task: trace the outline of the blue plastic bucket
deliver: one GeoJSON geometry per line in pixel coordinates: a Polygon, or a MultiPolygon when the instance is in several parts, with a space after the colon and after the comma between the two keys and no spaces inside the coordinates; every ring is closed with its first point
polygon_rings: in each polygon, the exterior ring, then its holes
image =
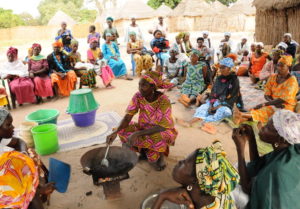
{"type": "Polygon", "coordinates": [[[79,113],[71,114],[71,116],[76,126],[81,127],[87,127],[93,125],[95,122],[96,117],[96,113],[97,109],[89,112],[83,113],[79,113]]]}

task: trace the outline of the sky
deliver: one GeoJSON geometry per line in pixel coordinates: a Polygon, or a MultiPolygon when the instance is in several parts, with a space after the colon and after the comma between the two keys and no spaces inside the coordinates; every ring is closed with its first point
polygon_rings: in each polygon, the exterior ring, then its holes
{"type": "MultiPolygon", "coordinates": [[[[39,16],[39,13],[37,8],[41,0],[0,0],[0,8],[9,9],[11,9],[15,12],[13,13],[19,14],[24,12],[28,12],[29,13],[33,16],[35,17],[39,16]]],[[[125,0],[119,0],[120,2],[120,3],[124,1],[125,0]]],[[[147,2],[147,0],[143,0],[141,1],[147,2]]],[[[90,8],[90,6],[86,5],[84,6],[86,6],[90,8]]]]}

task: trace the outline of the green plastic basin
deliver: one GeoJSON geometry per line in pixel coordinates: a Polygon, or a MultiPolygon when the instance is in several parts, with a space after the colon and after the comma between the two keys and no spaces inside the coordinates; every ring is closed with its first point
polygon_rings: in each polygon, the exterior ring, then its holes
{"type": "Polygon", "coordinates": [[[33,112],[26,116],[26,121],[29,121],[38,123],[39,125],[51,123],[55,124],[57,123],[57,119],[59,115],[59,111],[55,109],[41,109],[34,112],[33,112]]]}

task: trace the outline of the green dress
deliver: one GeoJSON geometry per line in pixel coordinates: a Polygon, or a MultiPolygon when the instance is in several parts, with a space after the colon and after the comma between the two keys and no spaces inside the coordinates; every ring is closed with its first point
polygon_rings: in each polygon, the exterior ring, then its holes
{"type": "Polygon", "coordinates": [[[190,96],[196,96],[204,90],[206,85],[205,84],[203,73],[203,67],[207,65],[206,64],[202,62],[198,62],[196,65],[192,65],[191,63],[188,64],[187,69],[187,73],[185,82],[182,85],[181,93],[190,96]]]}
{"type": "Polygon", "coordinates": [[[250,198],[247,209],[296,209],[300,208],[299,198],[300,190],[300,144],[296,144],[277,152],[274,151],[260,158],[256,161],[248,164],[248,172],[252,178],[252,188],[250,198]]]}

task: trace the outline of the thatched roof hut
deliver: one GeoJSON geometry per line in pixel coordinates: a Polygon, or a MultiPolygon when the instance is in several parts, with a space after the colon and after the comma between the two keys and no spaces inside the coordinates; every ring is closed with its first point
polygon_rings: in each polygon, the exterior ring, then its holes
{"type": "Polygon", "coordinates": [[[154,16],[161,16],[165,17],[169,15],[173,10],[169,7],[164,4],[162,5],[157,9],[156,8],[154,16]]]}
{"type": "Polygon", "coordinates": [[[215,1],[211,4],[212,8],[216,10],[217,11],[221,11],[225,9],[228,9],[228,7],[221,3],[217,0],[218,1],[215,1]]]}
{"type": "Polygon", "coordinates": [[[240,13],[244,14],[248,16],[255,16],[256,12],[256,8],[253,5],[253,0],[239,0],[234,4],[233,4],[229,11],[235,13],[240,13]]]}
{"type": "Polygon", "coordinates": [[[168,15],[176,17],[181,16],[197,17],[211,15],[218,13],[215,11],[213,7],[204,0],[182,0],[173,11],[168,15]]]}
{"type": "Polygon", "coordinates": [[[57,11],[55,15],[49,20],[48,25],[60,25],[63,21],[67,23],[70,26],[72,26],[76,24],[77,22],[72,18],[63,12],[59,10],[60,11],[57,11]]]}
{"type": "Polygon", "coordinates": [[[153,9],[142,1],[143,0],[127,0],[123,7],[119,9],[119,11],[115,19],[117,20],[124,19],[131,19],[129,18],[133,15],[136,16],[137,19],[144,19],[151,18],[154,16],[155,12],[155,10],[153,9]]]}
{"type": "Polygon", "coordinates": [[[300,23],[300,1],[298,0],[255,0],[253,4],[256,8],[256,28],[255,35],[257,41],[261,41],[268,45],[276,45],[282,39],[283,33],[289,32],[293,34],[293,39],[299,42],[300,40],[300,31],[299,27],[300,23]]]}

